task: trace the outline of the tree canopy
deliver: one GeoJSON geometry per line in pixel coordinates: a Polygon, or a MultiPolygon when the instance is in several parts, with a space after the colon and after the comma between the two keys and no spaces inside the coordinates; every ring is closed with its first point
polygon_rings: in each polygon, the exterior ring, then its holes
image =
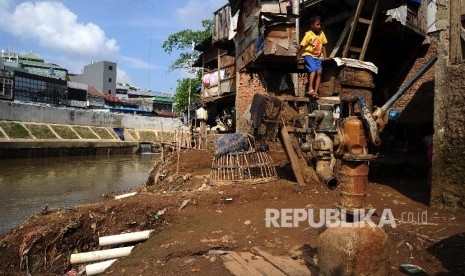
{"type": "MultiPolygon", "coordinates": [[[[200,53],[192,49],[193,45],[191,44],[199,44],[211,35],[213,21],[209,20],[203,20],[202,25],[203,29],[195,31],[194,30],[186,29],[170,35],[167,40],[163,43],[162,47],[166,53],[171,54],[176,51],[179,52],[179,57],[169,66],[169,71],[180,69],[185,69],[190,71],[192,63],[199,57],[200,53]]],[[[175,105],[175,110],[179,112],[183,110],[188,106],[189,84],[190,78],[184,78],[178,80],[176,91],[173,98],[175,105]]],[[[201,74],[198,72],[191,81],[191,103],[195,102],[196,98],[196,94],[195,91],[197,87],[201,85],[201,74]]],[[[193,72],[189,72],[191,75],[193,72]]]]}
{"type": "Polygon", "coordinates": [[[184,110],[188,105],[189,101],[189,81],[191,81],[191,92],[190,96],[191,100],[191,104],[195,102],[197,94],[195,92],[196,88],[200,86],[201,84],[200,78],[192,78],[194,79],[187,78],[177,79],[177,87],[173,99],[176,104],[175,106],[175,110],[176,112],[180,112],[184,110]]]}
{"type": "Polygon", "coordinates": [[[169,69],[171,70],[182,69],[187,69],[190,67],[189,60],[192,56],[195,60],[201,54],[197,51],[192,51],[192,43],[196,44],[200,43],[211,35],[212,25],[213,24],[212,20],[203,20],[202,23],[203,29],[195,31],[188,29],[182,30],[169,36],[162,46],[162,47],[166,53],[171,54],[175,51],[180,51],[179,56],[172,64],[169,69]]]}

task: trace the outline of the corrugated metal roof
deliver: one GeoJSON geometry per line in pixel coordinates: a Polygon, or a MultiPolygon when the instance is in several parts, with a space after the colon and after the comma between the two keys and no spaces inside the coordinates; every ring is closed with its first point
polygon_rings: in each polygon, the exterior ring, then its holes
{"type": "Polygon", "coordinates": [[[38,67],[45,68],[52,68],[54,69],[67,70],[58,65],[49,63],[35,61],[25,60],[21,60],[18,62],[22,65],[38,67]]]}
{"type": "Polygon", "coordinates": [[[104,96],[102,92],[100,90],[93,86],[88,86],[88,90],[87,90],[90,95],[97,97],[101,97],[103,98],[104,96]]]}
{"type": "Polygon", "coordinates": [[[173,103],[173,99],[171,97],[155,96],[152,98],[153,102],[172,103],[173,103]]]}
{"type": "Polygon", "coordinates": [[[31,61],[44,62],[44,60],[37,55],[31,52],[32,53],[29,53],[25,55],[21,55],[19,56],[20,60],[27,60],[31,61]]]}

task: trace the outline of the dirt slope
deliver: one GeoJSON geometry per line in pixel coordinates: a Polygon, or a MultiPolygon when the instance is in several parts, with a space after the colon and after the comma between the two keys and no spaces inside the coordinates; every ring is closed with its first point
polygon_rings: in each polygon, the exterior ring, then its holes
{"type": "MultiPolygon", "coordinates": [[[[31,218],[20,226],[0,237],[0,275],[25,275],[27,261],[29,270],[34,275],[61,275],[73,268],[79,271],[82,267],[69,265],[70,253],[98,249],[98,236],[138,230],[154,229],[155,233],[147,242],[138,245],[130,255],[117,261],[106,273],[113,275],[184,275],[190,273],[201,275],[229,275],[220,256],[207,254],[210,249],[247,250],[256,246],[276,255],[287,255],[303,259],[313,264],[316,257],[316,238],[320,230],[303,224],[296,228],[266,228],[265,223],[265,208],[331,208],[338,200],[339,190],[329,191],[319,183],[304,187],[296,186],[289,166],[285,164],[286,158],[279,145],[274,145],[270,152],[279,170],[280,179],[270,183],[255,185],[232,185],[211,187],[208,183],[212,154],[206,151],[183,151],[180,157],[179,174],[175,174],[177,166],[177,155],[170,157],[164,165],[158,165],[147,182],[155,185],[139,187],[137,196],[116,200],[106,199],[100,203],[80,206],[70,210],[48,210],[31,218]],[[182,202],[189,200],[185,207],[179,211],[182,202]],[[165,210],[164,215],[156,215],[160,210],[165,210]]],[[[431,274],[444,273],[465,274],[465,264],[463,258],[465,254],[465,215],[459,210],[441,210],[428,208],[418,199],[423,197],[423,189],[405,188],[423,185],[419,179],[405,176],[399,184],[388,175],[375,178],[368,191],[370,201],[376,209],[392,208],[394,216],[400,220],[402,212],[428,212],[428,224],[419,224],[414,221],[398,221],[397,228],[384,227],[391,241],[392,271],[394,275],[401,274],[398,268],[401,263],[412,263],[422,266],[431,274]]]]}

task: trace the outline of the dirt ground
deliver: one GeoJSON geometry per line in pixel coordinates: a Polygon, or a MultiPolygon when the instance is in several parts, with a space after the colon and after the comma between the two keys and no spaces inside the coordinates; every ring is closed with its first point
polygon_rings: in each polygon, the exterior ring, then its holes
{"type": "MultiPolygon", "coordinates": [[[[72,270],[68,276],[84,267],[69,264],[70,253],[99,250],[98,236],[148,229],[155,230],[151,238],[135,247],[130,256],[119,259],[105,274],[119,275],[231,275],[223,264],[221,256],[208,254],[211,249],[246,251],[253,247],[259,247],[275,255],[285,255],[305,260],[313,274],[317,275],[316,239],[320,229],[315,229],[303,224],[295,228],[267,228],[265,224],[265,208],[332,208],[339,198],[339,190],[329,190],[320,183],[303,187],[297,186],[281,146],[276,144],[271,146],[270,153],[278,169],[279,179],[271,183],[253,185],[243,184],[211,186],[208,181],[211,166],[212,154],[208,151],[192,150],[183,151],[180,157],[179,172],[176,176],[177,156],[169,156],[166,163],[156,165],[145,186],[139,186],[137,195],[119,200],[112,200],[110,194],[99,203],[80,206],[66,210],[46,210],[30,218],[20,226],[0,237],[0,275],[25,275],[27,270],[33,275],[61,275],[72,270]],[[181,209],[182,202],[188,203],[181,209]]],[[[429,191],[425,178],[410,171],[405,167],[386,166],[374,163],[371,168],[370,184],[368,189],[369,201],[377,210],[391,208],[397,224],[397,228],[383,227],[390,241],[392,275],[406,275],[398,269],[400,264],[409,263],[418,265],[425,269],[429,275],[465,275],[465,215],[462,210],[438,209],[426,206],[429,191]]]]}

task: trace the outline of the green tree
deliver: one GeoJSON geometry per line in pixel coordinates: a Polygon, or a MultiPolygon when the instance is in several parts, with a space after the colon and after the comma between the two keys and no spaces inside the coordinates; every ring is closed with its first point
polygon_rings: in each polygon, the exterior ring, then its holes
{"type": "Polygon", "coordinates": [[[169,36],[162,46],[162,47],[166,53],[171,54],[175,51],[179,51],[179,57],[173,62],[169,68],[169,70],[184,69],[190,69],[190,59],[193,58],[194,60],[199,57],[200,53],[197,51],[192,51],[192,43],[199,44],[211,35],[213,22],[212,20],[203,20],[202,25],[203,29],[195,31],[188,29],[182,30],[169,36]]]}
{"type": "Polygon", "coordinates": [[[200,77],[198,78],[191,79],[187,78],[179,79],[177,81],[177,87],[173,99],[175,103],[175,111],[178,112],[182,111],[188,106],[189,98],[189,85],[192,85],[191,86],[191,95],[190,93],[191,100],[191,104],[195,102],[196,100],[197,95],[195,92],[196,88],[201,85],[200,77]],[[190,79],[192,81],[191,84],[189,84],[190,79]]]}
{"type": "MultiPolygon", "coordinates": [[[[203,29],[195,31],[188,29],[182,30],[169,36],[167,40],[163,43],[162,47],[166,53],[173,54],[176,50],[179,54],[178,58],[169,66],[169,71],[180,69],[185,69],[190,70],[193,62],[200,56],[200,52],[192,49],[193,44],[199,44],[211,35],[213,21],[209,20],[203,20],[202,25],[203,29]]],[[[178,79],[176,91],[173,99],[175,103],[175,111],[183,111],[188,105],[189,85],[189,78],[178,79]]],[[[191,87],[191,103],[195,102],[196,98],[195,90],[201,83],[201,75],[199,71],[192,80],[191,87]]],[[[195,72],[188,72],[191,74],[195,72]]]]}

